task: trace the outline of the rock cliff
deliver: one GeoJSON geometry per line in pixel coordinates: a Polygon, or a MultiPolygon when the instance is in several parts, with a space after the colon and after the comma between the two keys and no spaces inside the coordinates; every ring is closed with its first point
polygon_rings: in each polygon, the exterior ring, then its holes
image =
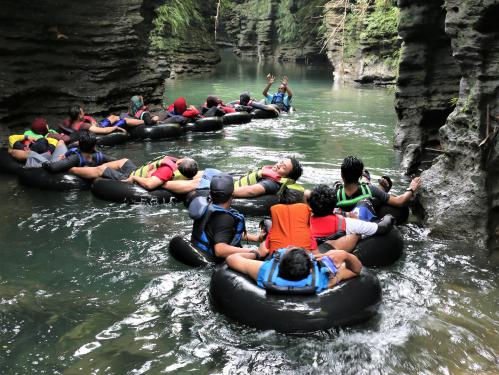
{"type": "Polygon", "coordinates": [[[325,4],[324,13],[325,38],[327,55],[334,68],[335,77],[348,80],[352,80],[362,83],[373,83],[381,85],[396,83],[401,41],[398,36],[397,27],[399,9],[392,5],[390,1],[381,2],[377,1],[362,2],[348,1],[330,1],[325,4]]]}
{"type": "Polygon", "coordinates": [[[213,45],[195,45],[196,53],[186,55],[172,50],[163,51],[151,46],[149,38],[158,2],[153,0],[63,1],[4,0],[0,20],[0,122],[4,125],[26,125],[34,116],[42,115],[51,119],[60,119],[67,111],[68,106],[75,103],[82,103],[89,113],[97,113],[124,107],[131,95],[138,93],[151,100],[159,101],[163,91],[163,82],[173,72],[195,71],[198,67],[216,63],[219,59],[213,45]]]}
{"type": "Polygon", "coordinates": [[[403,165],[409,172],[421,165],[426,169],[425,160],[433,163],[422,175],[424,183],[419,198],[420,214],[433,233],[443,237],[472,241],[481,246],[488,244],[491,248],[498,249],[499,220],[499,148],[497,139],[499,80],[499,4],[492,0],[449,0],[417,1],[399,0],[401,15],[399,32],[404,41],[398,83],[396,107],[399,120],[396,134],[395,143],[403,152],[403,165]],[[439,155],[433,161],[430,155],[435,150],[439,155]]]}

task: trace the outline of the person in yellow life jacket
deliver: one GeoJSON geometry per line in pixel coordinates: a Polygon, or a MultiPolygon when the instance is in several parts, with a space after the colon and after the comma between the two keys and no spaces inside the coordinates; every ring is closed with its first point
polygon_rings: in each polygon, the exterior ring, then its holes
{"type": "Polygon", "coordinates": [[[36,118],[32,123],[30,129],[21,134],[16,134],[9,136],[9,146],[8,151],[12,157],[19,161],[27,161],[29,154],[38,154],[44,156],[45,160],[49,160],[51,156],[54,152],[59,140],[66,142],[70,139],[67,135],[60,134],[55,131],[50,129],[46,120],[42,118],[36,118]]]}
{"type": "MultiPolygon", "coordinates": [[[[177,190],[174,185],[172,188],[166,186],[167,182],[188,182],[199,175],[197,162],[189,157],[179,158],[169,156],[163,156],[138,167],[129,159],[121,159],[111,164],[110,163],[92,168],[86,168],[86,178],[94,179],[100,177],[132,183],[136,183],[148,190],[152,190],[162,186],[167,189],[175,193],[184,193],[182,183],[177,190]]],[[[194,186],[191,190],[195,190],[194,186]]]]}
{"type": "Polygon", "coordinates": [[[271,166],[265,166],[256,171],[251,172],[241,177],[235,181],[234,197],[239,198],[244,198],[255,197],[267,194],[280,194],[286,189],[291,189],[303,192],[304,190],[302,186],[295,183],[303,174],[303,169],[299,161],[293,157],[289,157],[282,160],[271,166]]]}

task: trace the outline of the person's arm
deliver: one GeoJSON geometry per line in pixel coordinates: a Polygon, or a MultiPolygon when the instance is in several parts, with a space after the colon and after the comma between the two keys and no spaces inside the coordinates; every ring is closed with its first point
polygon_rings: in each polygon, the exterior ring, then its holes
{"type": "Polygon", "coordinates": [[[117,126],[104,127],[100,127],[95,125],[92,125],[88,130],[93,133],[97,134],[101,134],[106,135],[104,134],[109,134],[117,130],[121,132],[125,132],[126,134],[126,130],[117,126]]]}
{"type": "Polygon", "coordinates": [[[317,254],[316,257],[317,259],[321,259],[326,256],[330,258],[334,263],[338,270],[335,276],[331,278],[328,287],[332,287],[340,281],[355,277],[360,273],[362,269],[362,265],[359,259],[354,255],[347,252],[343,250],[331,250],[323,254],[317,254]]]}
{"type": "Polygon", "coordinates": [[[182,116],[189,118],[195,117],[196,116],[200,114],[199,110],[195,107],[192,105],[191,104],[187,110],[183,112],[182,116]]]}
{"type": "Polygon", "coordinates": [[[130,126],[139,126],[144,124],[144,122],[145,121],[134,118],[126,117],[125,120],[126,124],[130,126]]]}
{"type": "Polygon", "coordinates": [[[27,160],[29,151],[20,150],[16,149],[9,148],[8,151],[11,156],[15,159],[22,162],[27,160]]]}
{"type": "Polygon", "coordinates": [[[263,96],[266,97],[267,97],[268,93],[268,91],[273,83],[274,83],[275,79],[275,77],[269,73],[266,78],[267,78],[268,83],[267,84],[263,91],[263,96]]]}
{"type": "Polygon", "coordinates": [[[165,182],[159,178],[155,176],[147,177],[131,176],[125,181],[130,182],[135,182],[142,187],[148,190],[152,190],[160,186],[165,182]]]}
{"type": "Polygon", "coordinates": [[[271,111],[278,113],[279,113],[279,110],[275,107],[271,105],[268,105],[261,103],[253,101],[252,102],[251,106],[256,109],[271,111]]]}
{"type": "Polygon", "coordinates": [[[254,254],[258,251],[252,249],[232,246],[226,243],[222,243],[220,242],[215,244],[214,248],[216,257],[225,258],[233,254],[242,253],[253,254],[254,258],[256,258],[256,254],[254,254]]]}
{"type": "Polygon", "coordinates": [[[43,163],[43,168],[52,173],[57,173],[69,171],[73,173],[71,170],[79,165],[80,161],[78,155],[73,154],[60,160],[48,163],[43,163]]]}
{"type": "Polygon", "coordinates": [[[199,179],[194,179],[196,180],[187,180],[169,181],[165,182],[162,186],[162,188],[178,194],[185,194],[195,190],[199,183],[199,179]]]}
{"type": "Polygon", "coordinates": [[[415,177],[411,182],[409,186],[411,190],[407,191],[400,195],[396,196],[390,195],[388,200],[387,202],[388,204],[393,206],[400,207],[405,206],[413,196],[415,192],[420,187],[421,183],[421,178],[419,177],[415,177]]]}
{"type": "Polygon", "coordinates": [[[262,234],[255,234],[247,233],[248,232],[244,233],[242,239],[245,241],[257,242],[261,242],[263,239],[263,238],[262,234]]]}
{"type": "Polygon", "coordinates": [[[244,198],[255,197],[263,195],[266,193],[264,186],[260,184],[256,184],[254,185],[245,186],[241,187],[237,187],[234,191],[233,195],[237,198],[244,198]]]}
{"type": "Polygon", "coordinates": [[[284,76],[282,82],[286,87],[286,91],[288,96],[288,100],[292,100],[291,99],[293,95],[293,94],[288,84],[289,79],[288,78],[287,76],[284,76]]]}
{"type": "Polygon", "coordinates": [[[249,276],[256,282],[258,275],[260,269],[263,263],[264,262],[246,258],[245,254],[234,254],[229,256],[226,260],[227,263],[230,268],[241,273],[245,274],[249,276]]]}

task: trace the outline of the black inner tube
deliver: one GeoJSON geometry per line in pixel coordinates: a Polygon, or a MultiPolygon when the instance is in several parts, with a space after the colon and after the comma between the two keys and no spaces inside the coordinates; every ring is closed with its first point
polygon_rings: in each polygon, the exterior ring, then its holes
{"type": "Polygon", "coordinates": [[[216,269],[213,274],[210,285],[210,298],[215,307],[231,319],[249,326],[261,329],[273,329],[280,332],[289,333],[309,332],[329,329],[333,327],[350,325],[362,322],[376,314],[381,298],[381,286],[375,274],[364,268],[359,276],[343,282],[331,289],[312,296],[277,295],[268,293],[247,276],[234,271],[224,265],[216,269]]]}

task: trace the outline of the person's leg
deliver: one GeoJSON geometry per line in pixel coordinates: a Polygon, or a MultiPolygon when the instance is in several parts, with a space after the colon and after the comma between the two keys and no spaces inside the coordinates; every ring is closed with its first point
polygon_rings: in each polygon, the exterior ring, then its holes
{"type": "Polygon", "coordinates": [[[25,167],[28,168],[41,168],[43,163],[47,162],[49,161],[49,157],[48,153],[40,154],[37,153],[33,151],[29,151],[27,157],[25,167]]]}
{"type": "Polygon", "coordinates": [[[374,235],[378,229],[378,223],[369,222],[357,219],[345,218],[346,228],[346,234],[355,234],[359,235],[363,238],[374,235]]]}
{"type": "Polygon", "coordinates": [[[325,243],[329,244],[335,248],[335,249],[344,250],[348,252],[349,252],[353,251],[358,241],[359,237],[357,234],[349,234],[334,240],[329,240],[325,242],[325,243]]]}
{"type": "Polygon", "coordinates": [[[55,149],[50,158],[51,163],[52,162],[60,160],[62,157],[68,150],[64,142],[63,141],[59,141],[55,149]]]}

